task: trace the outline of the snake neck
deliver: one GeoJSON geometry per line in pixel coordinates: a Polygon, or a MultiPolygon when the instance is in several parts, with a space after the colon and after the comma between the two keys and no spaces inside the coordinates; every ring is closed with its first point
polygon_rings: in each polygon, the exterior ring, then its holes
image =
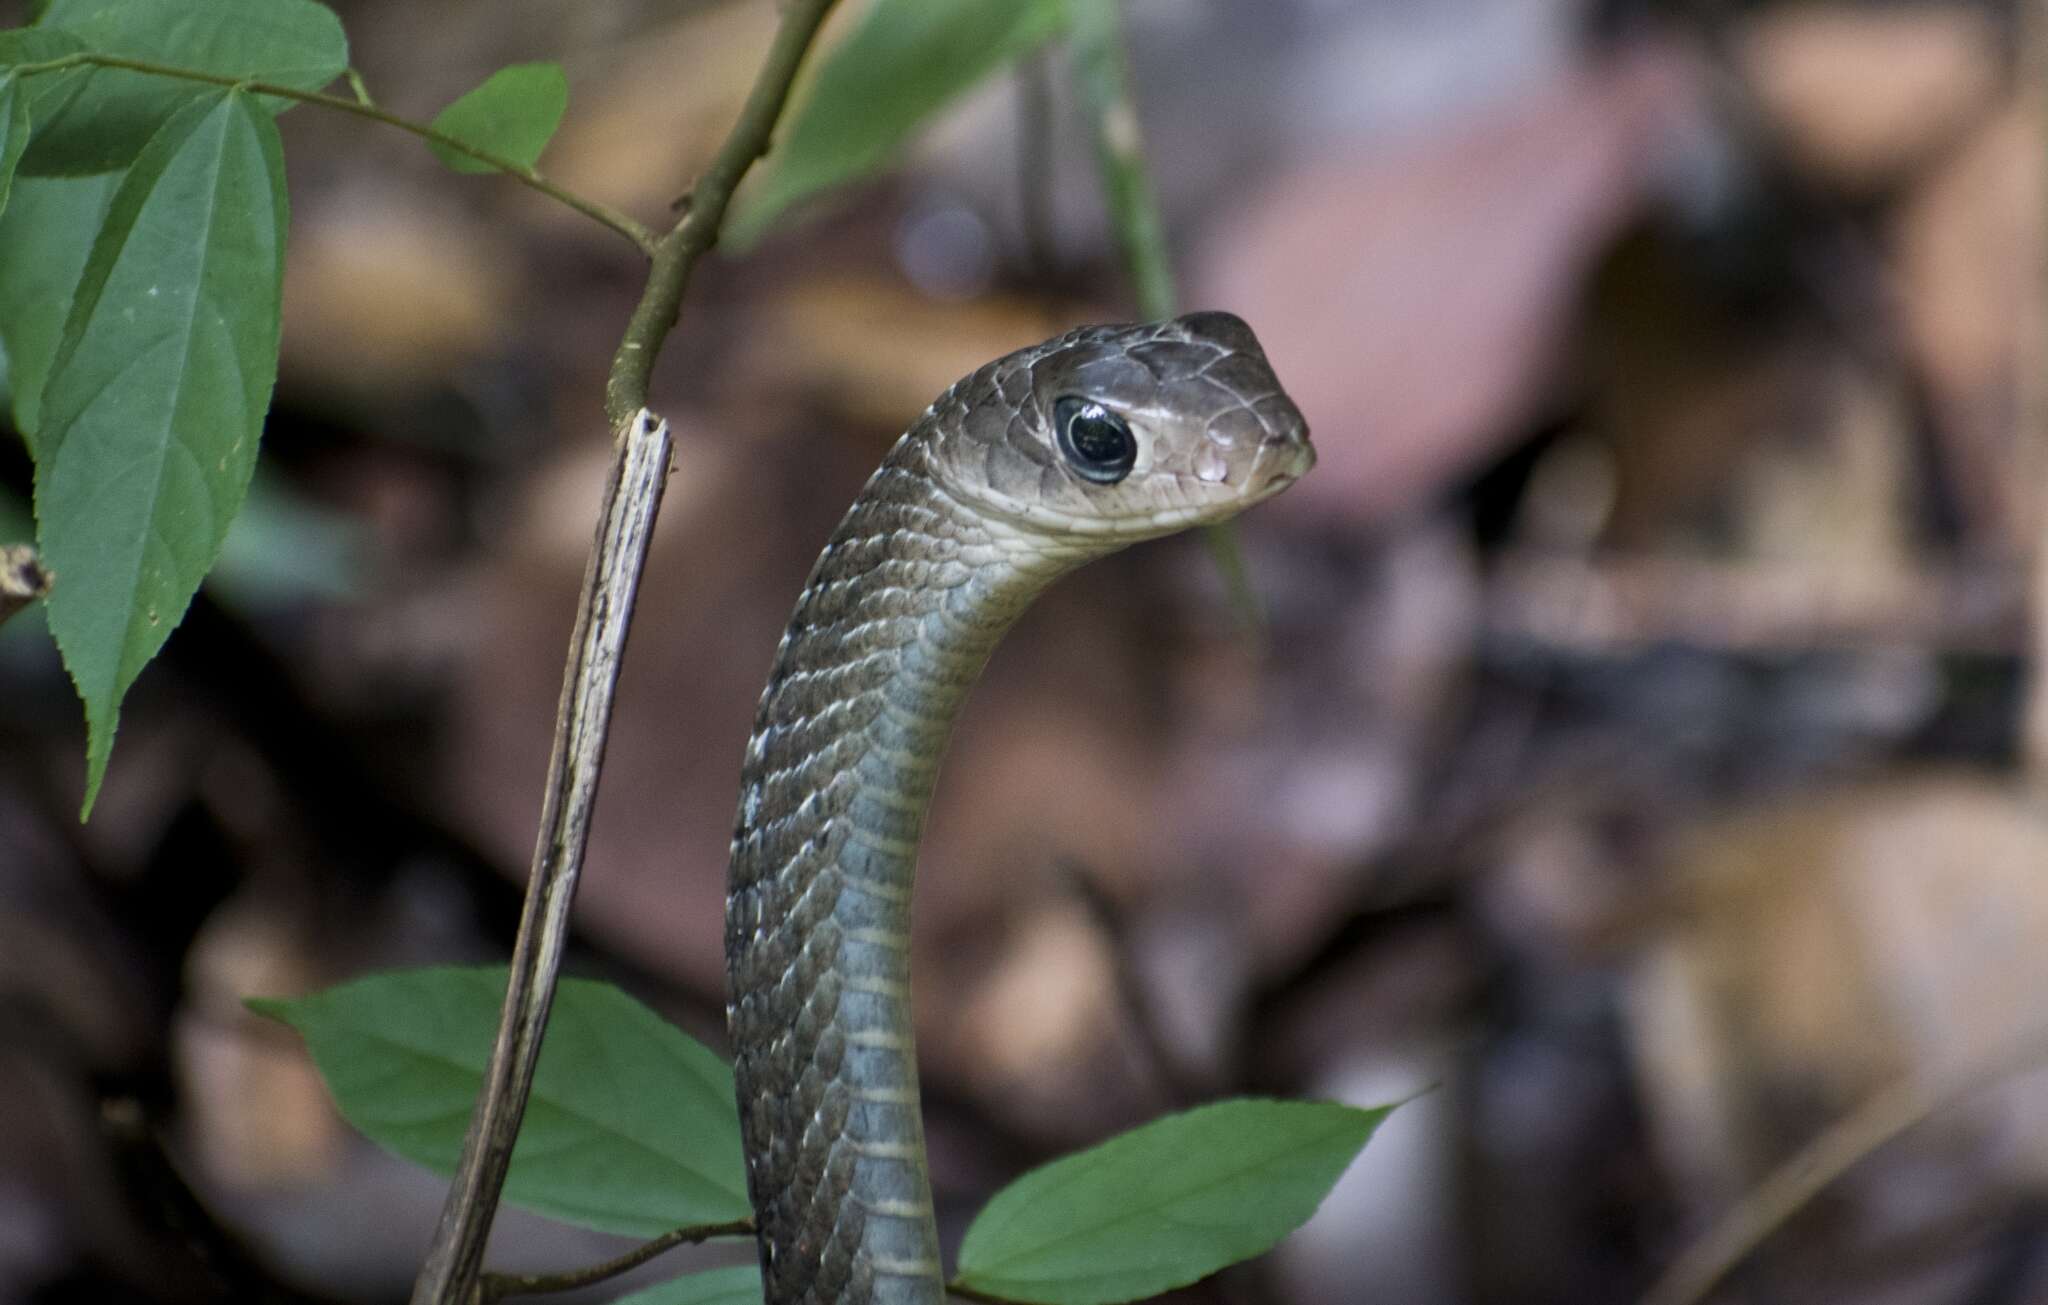
{"type": "Polygon", "coordinates": [[[731,861],[726,933],[730,1028],[750,1190],[757,1219],[767,1305],[935,1305],[945,1294],[923,1143],[909,989],[909,907],[917,841],[955,711],[1002,634],[1047,582],[1079,560],[999,534],[920,472],[907,440],[899,444],[840,525],[815,567],[777,654],[746,753],[731,861]]]}

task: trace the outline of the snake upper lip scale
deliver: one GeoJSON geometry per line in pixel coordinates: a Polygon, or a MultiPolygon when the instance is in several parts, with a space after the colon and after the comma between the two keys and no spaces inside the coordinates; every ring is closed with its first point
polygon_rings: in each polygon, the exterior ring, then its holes
{"type": "Polygon", "coordinates": [[[1227,518],[1283,489],[1314,465],[1306,425],[1241,319],[1211,311],[1151,324],[1084,327],[986,364],[941,395],[886,456],[821,553],[778,649],[744,758],[727,898],[728,1010],[749,1186],[758,1226],[766,1305],[940,1305],[944,1280],[923,1145],[909,989],[909,901],[917,844],[952,717],[1000,636],[1045,586],[1074,567],[1145,538],[1227,518]]]}

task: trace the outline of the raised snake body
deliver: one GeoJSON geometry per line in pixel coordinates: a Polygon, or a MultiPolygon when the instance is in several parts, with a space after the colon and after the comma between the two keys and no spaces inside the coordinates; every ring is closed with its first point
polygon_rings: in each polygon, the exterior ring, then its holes
{"type": "Polygon", "coordinates": [[[746,751],[731,858],[726,934],[730,1025],[749,1186],[757,1220],[767,1305],[934,1305],[945,1297],[924,1152],[908,987],[909,903],[916,847],[953,714],[1000,636],[1044,586],[1073,567],[1141,539],[1228,517],[1290,484],[1314,462],[1304,422],[1277,382],[1249,328],[1229,314],[1203,313],[1153,325],[1086,327],[990,363],[947,390],[892,448],[822,552],[780,645],[746,751]]]}

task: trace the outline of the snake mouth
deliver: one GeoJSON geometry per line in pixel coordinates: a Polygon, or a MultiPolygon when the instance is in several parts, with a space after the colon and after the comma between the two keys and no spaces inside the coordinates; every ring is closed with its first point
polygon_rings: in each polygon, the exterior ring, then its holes
{"type": "Polygon", "coordinates": [[[1316,452],[1309,440],[1306,426],[1297,420],[1288,428],[1269,435],[1262,441],[1248,478],[1247,497],[1250,502],[1262,501],[1284,490],[1309,472],[1316,463],[1316,452]]]}
{"type": "Polygon", "coordinates": [[[1317,459],[1316,452],[1304,433],[1291,442],[1288,458],[1271,472],[1267,492],[1276,492],[1292,484],[1313,469],[1317,459]]]}

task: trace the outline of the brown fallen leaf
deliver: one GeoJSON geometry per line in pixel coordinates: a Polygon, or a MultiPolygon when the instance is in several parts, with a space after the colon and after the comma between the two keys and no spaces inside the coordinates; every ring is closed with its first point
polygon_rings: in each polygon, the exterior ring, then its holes
{"type": "MultiPolygon", "coordinates": [[[[1706,1212],[1725,1208],[1770,1168],[1839,1117],[1904,1080],[1947,1082],[2038,1040],[2044,1028],[2038,996],[2048,982],[2047,825],[2031,796],[1985,777],[1951,774],[1908,778],[1803,798],[1698,828],[1672,866],[1676,899],[1659,935],[1639,952],[1630,981],[1626,1020],[1652,1127],[1665,1159],[1706,1212]]],[[[1788,1262],[1823,1275],[1849,1272],[1851,1248],[1928,1237],[1927,1246],[1962,1247],[1952,1222],[2037,1185],[2048,1170],[2048,1073],[2032,1073],[1978,1094],[1856,1168],[1824,1202],[1837,1217],[1792,1225],[1775,1240],[1788,1262]]]]}
{"type": "Polygon", "coordinates": [[[1591,261],[1643,207],[1673,132],[1701,110],[1698,70],[1681,52],[1644,45],[1567,74],[1478,115],[1407,143],[1307,165],[1262,185],[1247,208],[1212,229],[1197,252],[1190,303],[1227,305],[1251,321],[1314,430],[1322,462],[1285,503],[1367,520],[1417,505],[1520,433],[1549,392],[1591,261]]]}
{"type": "Polygon", "coordinates": [[[2006,55],[1990,12],[1963,5],[1920,3],[1877,6],[1834,3],[1769,7],[1746,22],[1735,39],[1734,56],[1752,95],[1795,162],[1812,176],[1848,190],[1868,191],[1887,183],[1936,148],[1995,95],[2006,55]]]}

